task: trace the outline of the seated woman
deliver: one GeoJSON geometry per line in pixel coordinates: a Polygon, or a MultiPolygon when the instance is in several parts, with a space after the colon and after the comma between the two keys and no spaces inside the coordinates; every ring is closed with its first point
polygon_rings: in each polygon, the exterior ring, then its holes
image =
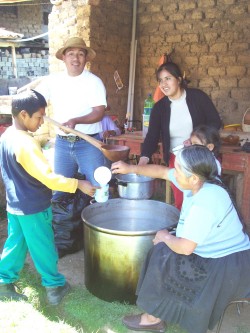
{"type": "Polygon", "coordinates": [[[191,333],[204,333],[215,326],[228,302],[236,298],[250,296],[250,241],[235,205],[231,197],[218,177],[218,168],[214,157],[207,147],[198,145],[193,145],[184,148],[178,152],[175,162],[175,169],[170,169],[164,166],[156,165],[128,165],[123,162],[117,162],[112,164],[113,173],[134,173],[152,177],[170,180],[183,191],[184,199],[175,236],[164,230],[158,231],[153,241],[154,245],[149,252],[143,265],[137,287],[137,305],[145,311],[143,314],[127,316],[123,318],[124,325],[131,330],[165,332],[166,322],[177,323],[191,333]]]}

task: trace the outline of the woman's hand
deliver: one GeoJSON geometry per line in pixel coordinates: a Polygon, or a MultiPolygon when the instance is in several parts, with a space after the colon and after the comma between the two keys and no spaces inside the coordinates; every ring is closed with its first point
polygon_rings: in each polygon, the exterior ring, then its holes
{"type": "Polygon", "coordinates": [[[177,237],[173,235],[166,230],[161,230],[156,233],[154,240],[153,238],[153,244],[155,245],[161,242],[163,242],[173,251],[179,254],[189,255],[193,253],[197,245],[197,243],[187,239],[179,237],[177,237]]]}
{"type": "Polygon", "coordinates": [[[78,180],[78,189],[82,191],[84,193],[92,197],[96,194],[95,193],[96,189],[97,189],[101,188],[97,186],[93,186],[89,181],[83,180],[78,180]]]}
{"type": "Polygon", "coordinates": [[[123,174],[132,173],[132,171],[133,165],[130,165],[122,161],[120,161],[113,163],[111,166],[111,170],[113,174],[120,174],[118,173],[123,174]]]}
{"type": "Polygon", "coordinates": [[[155,245],[161,242],[165,242],[167,238],[168,240],[169,236],[170,235],[171,235],[168,231],[164,229],[165,230],[161,230],[157,232],[154,239],[153,240],[153,244],[155,245]]]}

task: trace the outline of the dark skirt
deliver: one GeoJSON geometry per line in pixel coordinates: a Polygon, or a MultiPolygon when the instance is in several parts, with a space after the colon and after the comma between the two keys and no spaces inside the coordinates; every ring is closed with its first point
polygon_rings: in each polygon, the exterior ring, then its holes
{"type": "Polygon", "coordinates": [[[191,333],[206,333],[208,329],[213,329],[227,304],[233,299],[250,296],[250,250],[239,252],[220,258],[203,258],[194,254],[188,255],[181,255],[172,251],[163,243],[159,243],[150,250],[145,261],[141,271],[136,293],[138,295],[137,302],[138,306],[148,313],[168,322],[178,324],[191,333]]]}

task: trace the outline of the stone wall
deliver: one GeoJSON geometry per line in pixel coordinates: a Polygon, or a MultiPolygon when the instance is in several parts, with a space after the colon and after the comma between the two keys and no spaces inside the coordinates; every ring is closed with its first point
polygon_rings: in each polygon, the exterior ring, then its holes
{"type": "Polygon", "coordinates": [[[250,105],[250,53],[249,49],[250,35],[250,27],[249,16],[250,4],[248,0],[169,0],[165,2],[161,0],[138,0],[137,33],[138,43],[136,76],[135,103],[136,114],[140,119],[143,108],[143,101],[149,92],[154,92],[157,84],[155,76],[155,72],[161,55],[165,53],[169,53],[174,49],[172,60],[180,65],[181,69],[186,72],[187,77],[191,80],[190,87],[197,87],[209,94],[216,106],[225,124],[240,123],[244,112],[250,105]]]}

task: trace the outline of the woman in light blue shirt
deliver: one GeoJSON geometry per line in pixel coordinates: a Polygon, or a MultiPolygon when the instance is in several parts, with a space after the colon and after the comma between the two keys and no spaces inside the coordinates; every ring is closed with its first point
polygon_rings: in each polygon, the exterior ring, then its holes
{"type": "Polygon", "coordinates": [[[193,145],[182,149],[178,152],[175,163],[175,169],[170,169],[164,166],[154,165],[128,165],[123,162],[117,162],[112,165],[113,173],[134,173],[152,177],[170,180],[183,191],[184,199],[175,237],[166,230],[161,230],[157,232],[153,242],[155,246],[150,250],[142,268],[137,287],[137,305],[145,312],[141,314],[126,316],[122,319],[124,324],[128,329],[143,331],[164,332],[166,328],[166,322],[176,323],[191,333],[205,333],[215,326],[228,302],[236,298],[250,296],[250,242],[240,215],[233,200],[218,177],[218,168],[213,154],[204,146],[193,145]]]}

